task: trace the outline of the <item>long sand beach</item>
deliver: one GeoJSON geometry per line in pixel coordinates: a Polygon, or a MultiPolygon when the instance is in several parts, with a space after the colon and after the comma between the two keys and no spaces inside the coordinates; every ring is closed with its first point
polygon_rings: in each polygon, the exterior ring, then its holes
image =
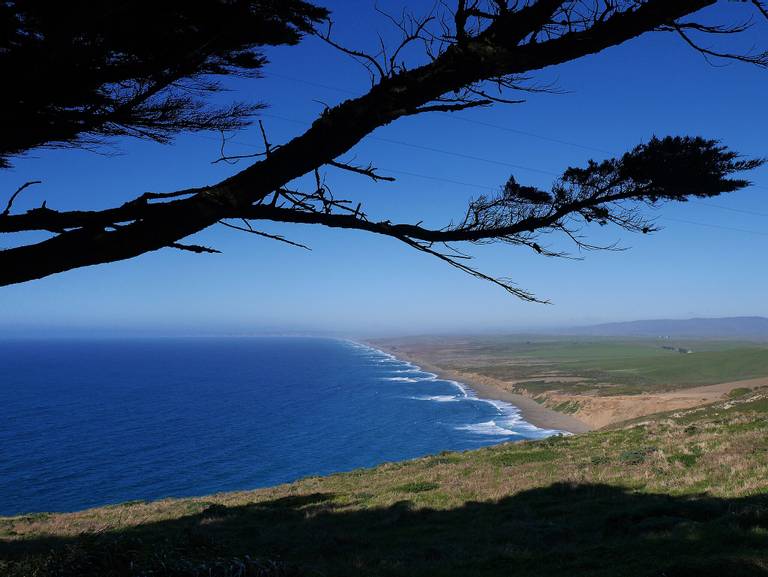
{"type": "Polygon", "coordinates": [[[398,348],[373,341],[367,342],[365,344],[391,354],[402,360],[416,364],[424,370],[434,373],[444,379],[458,381],[467,385],[474,391],[479,398],[504,401],[513,405],[519,409],[524,420],[537,427],[564,431],[575,434],[587,432],[593,428],[587,424],[573,416],[550,409],[523,395],[507,391],[493,381],[494,379],[475,374],[443,369],[398,348]]]}

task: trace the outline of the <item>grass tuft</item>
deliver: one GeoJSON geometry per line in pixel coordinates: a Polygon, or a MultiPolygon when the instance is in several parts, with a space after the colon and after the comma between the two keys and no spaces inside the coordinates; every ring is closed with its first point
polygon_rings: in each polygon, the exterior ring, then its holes
{"type": "Polygon", "coordinates": [[[420,482],[412,482],[403,484],[394,488],[399,492],[412,493],[421,493],[425,492],[432,491],[439,488],[441,486],[438,483],[422,481],[420,482]]]}

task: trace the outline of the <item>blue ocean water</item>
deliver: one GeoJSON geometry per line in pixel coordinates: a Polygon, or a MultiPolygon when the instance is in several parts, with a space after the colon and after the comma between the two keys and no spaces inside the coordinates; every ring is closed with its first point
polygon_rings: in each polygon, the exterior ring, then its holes
{"type": "Polygon", "coordinates": [[[503,402],[478,400],[463,384],[440,379],[414,365],[361,344],[332,338],[190,338],[180,339],[0,341],[0,515],[42,511],[67,511],[136,499],[199,495],[230,490],[247,489],[449,450],[469,449],[509,440],[544,437],[553,433],[523,422],[516,408],[503,402]]]}

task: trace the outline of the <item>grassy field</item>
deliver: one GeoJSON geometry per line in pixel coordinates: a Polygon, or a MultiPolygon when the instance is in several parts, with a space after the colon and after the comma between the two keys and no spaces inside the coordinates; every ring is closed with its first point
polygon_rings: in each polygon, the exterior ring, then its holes
{"type": "Polygon", "coordinates": [[[625,427],[575,436],[503,445],[461,453],[451,453],[320,478],[312,478],[274,488],[191,499],[125,504],[69,514],[42,514],[0,519],[0,574],[7,576],[288,576],[464,576],[468,575],[605,576],[737,576],[768,575],[768,390],[734,392],[730,401],[643,420],[625,427]]]}
{"type": "Polygon", "coordinates": [[[605,395],[654,392],[768,376],[768,344],[728,341],[688,340],[680,341],[641,339],[629,340],[531,337],[416,338],[381,341],[385,345],[396,347],[445,369],[469,372],[506,381],[516,381],[519,386],[533,393],[551,390],[563,390],[575,393],[596,390],[605,395]],[[664,347],[693,351],[687,355],[664,347]]]}

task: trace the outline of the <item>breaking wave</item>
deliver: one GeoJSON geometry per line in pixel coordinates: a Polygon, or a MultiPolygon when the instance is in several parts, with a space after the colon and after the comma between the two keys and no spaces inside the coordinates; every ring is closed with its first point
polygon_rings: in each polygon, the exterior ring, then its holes
{"type": "Polygon", "coordinates": [[[413,394],[401,397],[408,400],[441,403],[468,403],[477,404],[477,409],[472,413],[477,415],[477,420],[453,425],[453,430],[464,431],[470,435],[485,439],[495,436],[499,440],[508,440],[512,437],[531,438],[542,438],[556,434],[563,434],[562,431],[539,428],[524,420],[519,408],[512,404],[504,401],[479,398],[469,386],[458,381],[440,378],[437,374],[422,370],[419,366],[409,361],[398,359],[395,355],[364,344],[347,341],[355,348],[364,352],[367,358],[386,372],[379,380],[411,386],[417,389],[413,394]],[[493,407],[493,412],[490,416],[487,409],[481,407],[493,407]],[[455,393],[447,392],[446,387],[454,389],[455,393]]]}

